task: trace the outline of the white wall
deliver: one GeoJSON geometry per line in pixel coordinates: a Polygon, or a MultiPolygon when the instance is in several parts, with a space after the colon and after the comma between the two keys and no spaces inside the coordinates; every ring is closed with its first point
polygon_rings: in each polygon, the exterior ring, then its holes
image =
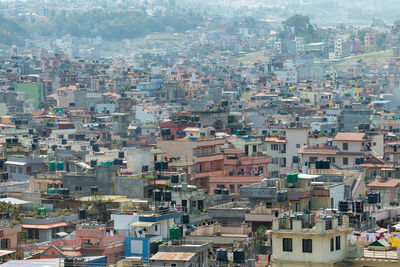
{"type": "Polygon", "coordinates": [[[127,150],[127,170],[133,172],[133,174],[138,174],[142,172],[142,166],[145,165],[150,166],[151,164],[150,160],[151,160],[150,154],[150,150],[147,149],[129,148],[127,150]]]}
{"type": "Polygon", "coordinates": [[[115,214],[111,214],[111,220],[114,220],[114,229],[117,230],[129,230],[132,223],[139,221],[139,216],[137,215],[116,214],[115,214]]]}
{"type": "Polygon", "coordinates": [[[344,200],[345,189],[345,185],[343,184],[340,184],[330,187],[330,197],[333,198],[333,207],[330,208],[338,208],[338,202],[344,200]]]}
{"type": "Polygon", "coordinates": [[[292,162],[293,156],[298,155],[298,153],[299,149],[305,145],[308,145],[308,129],[304,128],[287,128],[286,131],[286,138],[287,142],[286,147],[286,161],[287,167],[291,168],[292,167],[292,162]],[[300,147],[295,146],[300,143],[300,147]]]}

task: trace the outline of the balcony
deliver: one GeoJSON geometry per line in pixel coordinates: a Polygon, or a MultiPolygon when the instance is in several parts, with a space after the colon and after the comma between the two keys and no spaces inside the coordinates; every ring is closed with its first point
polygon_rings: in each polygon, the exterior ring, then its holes
{"type": "MultiPolygon", "coordinates": [[[[113,248],[120,247],[124,245],[124,241],[117,241],[111,240],[113,241],[108,241],[113,243],[105,244],[82,244],[81,247],[85,249],[108,249],[113,248]]],[[[105,242],[107,242],[106,240],[105,242]]]]}
{"type": "Polygon", "coordinates": [[[218,154],[203,156],[198,156],[197,158],[197,162],[199,163],[208,162],[212,162],[220,160],[223,160],[224,158],[223,154],[220,153],[218,154]]]}
{"type": "Polygon", "coordinates": [[[227,165],[239,165],[240,162],[239,159],[224,159],[224,164],[227,165]]]}

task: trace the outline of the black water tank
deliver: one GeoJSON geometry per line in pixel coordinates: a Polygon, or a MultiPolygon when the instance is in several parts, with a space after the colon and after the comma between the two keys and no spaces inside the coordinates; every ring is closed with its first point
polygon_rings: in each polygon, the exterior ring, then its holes
{"type": "Polygon", "coordinates": [[[378,201],[377,196],[374,192],[370,192],[369,194],[368,192],[368,199],[367,197],[368,204],[376,204],[378,201]]]}
{"type": "Polygon", "coordinates": [[[188,214],[183,214],[182,217],[182,224],[189,224],[190,222],[189,218],[190,218],[188,214]]]}
{"type": "Polygon", "coordinates": [[[98,193],[98,187],[96,186],[92,186],[90,187],[91,191],[91,194],[98,193]]]}
{"type": "Polygon", "coordinates": [[[172,199],[172,195],[171,191],[167,190],[169,191],[164,191],[164,201],[171,201],[172,199]]]}
{"type": "Polygon", "coordinates": [[[98,144],[94,144],[93,143],[92,148],[94,152],[99,152],[100,150],[99,149],[99,145],[98,144]]]}
{"type": "Polygon", "coordinates": [[[352,208],[353,212],[360,213],[362,213],[364,211],[363,208],[364,204],[363,206],[364,203],[362,201],[358,200],[354,201],[352,203],[352,208]]]}
{"type": "Polygon", "coordinates": [[[346,201],[339,201],[339,206],[338,208],[340,212],[347,212],[349,208],[348,202],[346,201]]]}
{"type": "Polygon", "coordinates": [[[214,194],[219,194],[219,196],[222,192],[222,189],[220,188],[215,188],[214,190],[214,194]]]}
{"type": "Polygon", "coordinates": [[[153,193],[153,199],[156,201],[161,201],[162,196],[162,192],[161,191],[157,189],[158,190],[154,190],[153,193]]]}
{"type": "Polygon", "coordinates": [[[222,188],[222,194],[225,195],[229,195],[229,189],[224,188],[223,190],[222,188]]]}
{"type": "Polygon", "coordinates": [[[224,248],[221,248],[217,249],[217,261],[228,262],[228,251],[224,248]]]}
{"type": "Polygon", "coordinates": [[[154,195],[153,194],[154,189],[153,188],[149,188],[147,192],[148,192],[148,198],[150,198],[154,195]]]}
{"type": "Polygon", "coordinates": [[[79,219],[86,219],[87,217],[87,213],[86,209],[79,209],[78,216],[79,219]]]}
{"type": "Polygon", "coordinates": [[[97,160],[92,160],[90,161],[90,165],[93,169],[93,167],[97,166],[97,160]]]}
{"type": "Polygon", "coordinates": [[[156,241],[154,240],[150,242],[150,254],[152,255],[156,254],[159,250],[160,241],[156,241]]]}
{"type": "Polygon", "coordinates": [[[124,157],[124,151],[120,151],[118,154],[118,158],[123,159],[124,157]]]}
{"type": "Polygon", "coordinates": [[[62,195],[68,196],[69,194],[70,196],[70,192],[69,188],[63,188],[62,191],[62,195]]]}
{"type": "Polygon", "coordinates": [[[233,250],[233,262],[236,263],[244,263],[245,261],[245,253],[243,249],[237,249],[233,250]]]}
{"type": "Polygon", "coordinates": [[[171,175],[170,181],[172,182],[170,183],[178,183],[179,181],[179,176],[177,175],[171,175]]]}
{"type": "Polygon", "coordinates": [[[168,170],[168,162],[167,161],[163,161],[162,164],[162,170],[168,170]]]}
{"type": "Polygon", "coordinates": [[[64,260],[64,267],[74,267],[74,258],[72,257],[66,257],[64,260]]]}
{"type": "Polygon", "coordinates": [[[66,139],[62,139],[62,145],[66,145],[67,144],[67,140],[66,139]]]}
{"type": "Polygon", "coordinates": [[[157,171],[161,170],[162,167],[161,162],[155,162],[155,167],[153,168],[157,171]]]}
{"type": "Polygon", "coordinates": [[[127,142],[128,141],[124,140],[122,142],[122,147],[127,147],[127,142]]]}

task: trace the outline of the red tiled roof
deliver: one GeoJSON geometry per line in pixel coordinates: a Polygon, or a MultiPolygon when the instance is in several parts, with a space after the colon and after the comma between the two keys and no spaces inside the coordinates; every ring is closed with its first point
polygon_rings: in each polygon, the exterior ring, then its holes
{"type": "Polygon", "coordinates": [[[400,179],[391,179],[393,180],[384,181],[386,182],[381,182],[377,180],[375,180],[368,184],[367,187],[386,187],[388,188],[393,187],[397,187],[400,183],[400,179]]]}
{"type": "Polygon", "coordinates": [[[366,137],[365,133],[353,133],[348,132],[344,133],[338,133],[333,140],[334,141],[363,141],[366,137]]]}
{"type": "Polygon", "coordinates": [[[57,222],[59,223],[45,224],[42,225],[38,224],[22,224],[23,229],[24,228],[33,229],[49,229],[58,227],[67,226],[67,223],[65,222],[57,222]]]}
{"type": "Polygon", "coordinates": [[[266,137],[265,140],[267,142],[271,142],[282,143],[286,143],[286,140],[285,139],[281,139],[277,137],[266,137]]]}

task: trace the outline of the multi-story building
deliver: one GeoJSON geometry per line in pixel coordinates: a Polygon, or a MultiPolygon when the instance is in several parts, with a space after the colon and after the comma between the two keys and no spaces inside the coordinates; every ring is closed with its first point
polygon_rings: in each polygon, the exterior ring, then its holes
{"type": "Polygon", "coordinates": [[[271,161],[272,159],[260,153],[252,153],[251,156],[246,156],[245,150],[227,149],[224,152],[224,175],[216,176],[211,176],[209,179],[209,188],[210,192],[213,192],[215,188],[228,188],[230,193],[238,193],[241,186],[259,182],[267,176],[267,166],[271,161]]]}
{"type": "Polygon", "coordinates": [[[369,153],[369,144],[370,140],[365,133],[338,133],[332,141],[332,144],[325,144],[310,146],[305,146],[300,149],[298,153],[301,155],[301,162],[306,163],[315,164],[316,161],[321,160],[326,160],[330,161],[331,165],[341,168],[354,168],[361,164],[366,153],[369,153]]]}
{"type": "Polygon", "coordinates": [[[300,122],[297,126],[295,123],[294,127],[287,127],[285,130],[285,136],[267,137],[265,140],[267,155],[272,158],[272,162],[268,166],[268,172],[270,177],[278,177],[282,174],[285,174],[286,170],[295,170],[301,165],[300,158],[298,152],[301,147],[309,144],[309,129],[304,127],[303,128],[300,122]]]}
{"type": "Polygon", "coordinates": [[[366,33],[364,37],[364,46],[366,47],[375,46],[376,44],[377,38],[377,34],[374,32],[370,33],[366,33]]]}
{"type": "Polygon", "coordinates": [[[373,267],[388,266],[399,266],[400,262],[400,255],[398,251],[389,251],[378,253],[356,243],[352,244],[347,237],[353,230],[349,225],[349,217],[346,215],[332,216],[328,214],[323,216],[318,220],[313,220],[311,216],[300,214],[295,214],[293,219],[290,219],[285,216],[273,219],[272,230],[272,260],[275,266],[283,267],[294,266],[328,267],[333,266],[369,266],[373,267]]]}
{"type": "Polygon", "coordinates": [[[306,218],[300,217],[290,220],[285,217],[274,219],[272,225],[272,260],[276,265],[281,267],[292,266],[304,266],[306,263],[310,266],[332,266],[346,258],[347,254],[347,236],[353,229],[349,227],[349,220],[347,216],[344,216],[340,225],[338,219],[324,219],[314,222],[306,218]]]}
{"type": "Polygon", "coordinates": [[[204,135],[199,138],[195,137],[191,137],[175,140],[157,140],[157,148],[164,152],[166,157],[175,159],[175,162],[180,161],[185,164],[190,165],[194,165],[192,169],[193,173],[191,180],[193,184],[197,185],[199,189],[203,189],[207,193],[209,189],[209,176],[224,175],[224,156],[221,151],[221,146],[225,144],[225,139],[217,139],[209,135],[208,136],[204,135]]]}

